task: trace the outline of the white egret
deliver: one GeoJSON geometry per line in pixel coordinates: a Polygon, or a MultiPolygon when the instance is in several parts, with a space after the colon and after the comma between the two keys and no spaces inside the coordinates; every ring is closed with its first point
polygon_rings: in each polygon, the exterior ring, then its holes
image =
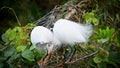
{"type": "Polygon", "coordinates": [[[48,29],[42,26],[36,26],[32,31],[30,36],[32,44],[36,47],[34,48],[36,48],[40,51],[44,51],[43,50],[45,51],[45,48],[47,52],[44,58],[39,62],[38,61],[39,64],[45,62],[46,63],[48,58],[50,58],[50,56],[53,50],[54,45],[53,42],[53,33],[48,29]],[[45,60],[45,58],[46,58],[46,59],[45,60]]]}
{"type": "MultiPolygon", "coordinates": [[[[61,42],[63,44],[69,44],[66,46],[70,45],[68,46],[72,46],[77,43],[87,42],[89,39],[89,38],[92,34],[92,25],[84,24],[80,24],[69,20],[63,19],[59,19],[59,20],[55,22],[53,29],[53,33],[54,35],[57,39],[57,41],[58,39],[60,43],[61,42]]],[[[75,48],[72,54],[71,52],[72,56],[73,56],[74,52],[75,54],[76,49],[75,48]]],[[[71,60],[72,57],[69,59],[71,60]]],[[[61,44],[60,46],[62,46],[61,44]]]]}
{"type": "MultiPolygon", "coordinates": [[[[34,48],[36,48],[41,51],[41,50],[45,50],[45,48],[48,48],[50,44],[54,43],[53,42],[53,36],[52,32],[48,29],[42,26],[37,26],[32,30],[31,34],[31,38],[30,36],[32,44],[36,47],[34,48]]],[[[49,48],[49,50],[50,50],[50,49],[49,48]]]]}

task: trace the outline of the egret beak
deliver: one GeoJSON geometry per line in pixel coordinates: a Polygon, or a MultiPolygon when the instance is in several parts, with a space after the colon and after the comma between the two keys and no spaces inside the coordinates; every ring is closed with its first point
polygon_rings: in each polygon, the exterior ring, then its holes
{"type": "Polygon", "coordinates": [[[47,45],[47,52],[48,50],[47,55],[44,60],[44,64],[45,64],[50,60],[51,54],[52,54],[54,50],[54,46],[53,43],[49,43],[51,44],[47,45]]]}
{"type": "Polygon", "coordinates": [[[52,52],[53,52],[53,46],[54,48],[53,44],[48,44],[46,48],[46,55],[39,61],[38,62],[39,66],[42,67],[47,63],[48,63],[49,59],[50,60],[52,52]]]}

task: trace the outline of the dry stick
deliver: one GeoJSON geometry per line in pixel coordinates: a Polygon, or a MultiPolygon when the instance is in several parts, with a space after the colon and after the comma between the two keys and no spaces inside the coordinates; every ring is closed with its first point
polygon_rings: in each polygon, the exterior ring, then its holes
{"type": "Polygon", "coordinates": [[[21,24],[14,10],[15,9],[13,9],[9,7],[2,7],[1,10],[5,8],[6,8],[10,10],[12,10],[13,14],[14,14],[16,19],[19,26],[21,26],[21,24]]]}
{"type": "Polygon", "coordinates": [[[36,21],[32,22],[38,24],[40,22],[48,16],[52,14],[53,14],[54,10],[58,7],[56,5],[50,12],[46,14],[41,18],[36,21]]]}
{"type": "Polygon", "coordinates": [[[65,64],[72,64],[81,60],[85,60],[84,59],[94,55],[99,52],[97,51],[95,52],[94,52],[90,54],[78,59],[74,61],[69,62],[65,62],[65,64]]]}
{"type": "MultiPolygon", "coordinates": [[[[76,12],[77,14],[77,10],[76,6],[80,6],[80,8],[84,6],[81,6],[82,4],[88,2],[88,0],[84,0],[82,1],[76,5],[75,6],[75,7],[72,6],[68,9],[71,11],[67,14],[69,15],[66,15],[65,19],[69,19],[74,15],[75,15],[76,12]]],[[[79,18],[76,17],[78,21],[79,22],[80,22],[79,18]]]]}
{"type": "Polygon", "coordinates": [[[51,11],[45,15],[41,18],[36,21],[32,22],[36,24],[37,24],[42,21],[42,19],[46,18],[48,15],[52,13],[52,11],[51,11]]]}

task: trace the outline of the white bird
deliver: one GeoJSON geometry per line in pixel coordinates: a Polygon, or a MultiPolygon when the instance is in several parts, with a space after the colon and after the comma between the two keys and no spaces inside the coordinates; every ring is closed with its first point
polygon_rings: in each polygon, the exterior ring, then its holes
{"type": "Polygon", "coordinates": [[[76,43],[87,42],[89,38],[92,34],[92,26],[90,25],[85,25],[74,22],[69,20],[63,19],[59,19],[54,25],[53,29],[54,35],[59,41],[65,44],[72,44],[72,45],[76,43]]]}
{"type": "MultiPolygon", "coordinates": [[[[65,44],[69,44],[69,46],[72,46],[77,43],[87,42],[89,39],[89,38],[92,34],[92,25],[84,24],[80,24],[69,20],[63,19],[59,19],[59,20],[55,22],[53,29],[53,33],[56,39],[59,40],[60,43],[65,44]]],[[[75,50],[72,52],[75,53],[75,50]]],[[[58,45],[61,46],[63,45],[58,45]]]]}
{"type": "Polygon", "coordinates": [[[48,29],[42,26],[37,26],[32,30],[31,34],[30,39],[31,37],[31,41],[32,43],[35,47],[36,48],[41,51],[41,50],[45,50],[45,48],[47,48],[49,43],[50,45],[53,41],[53,36],[52,32],[48,29]]]}
{"type": "Polygon", "coordinates": [[[46,52],[47,51],[45,56],[40,62],[44,62],[44,59],[45,61],[46,62],[48,61],[46,60],[45,59],[48,55],[49,57],[47,58],[50,58],[51,53],[52,53],[54,45],[53,42],[53,33],[48,29],[42,26],[36,26],[32,31],[30,36],[32,44],[36,47],[34,48],[36,48],[40,51],[45,51],[46,48],[46,52]]]}

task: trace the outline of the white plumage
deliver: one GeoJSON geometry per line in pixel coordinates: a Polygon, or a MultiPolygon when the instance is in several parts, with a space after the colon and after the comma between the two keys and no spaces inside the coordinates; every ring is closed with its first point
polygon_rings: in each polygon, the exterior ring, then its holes
{"type": "Polygon", "coordinates": [[[92,25],[84,24],[85,25],[77,23],[69,20],[63,19],[59,19],[59,20],[55,22],[53,29],[53,33],[55,38],[62,44],[65,44],[63,45],[57,45],[56,48],[58,46],[63,48],[67,46],[69,46],[71,50],[70,54],[68,54],[68,57],[63,56],[66,58],[64,58],[64,62],[69,61],[71,61],[73,57],[73,55],[74,55],[76,51],[76,47],[75,46],[73,47],[70,46],[74,46],[72,45],[79,43],[86,42],[90,39],[89,38],[92,34],[92,25]]]}
{"type": "MultiPolygon", "coordinates": [[[[75,22],[69,20],[63,19],[59,19],[59,20],[55,22],[53,29],[53,33],[48,29],[42,26],[38,26],[33,29],[31,33],[31,41],[34,46],[39,50],[41,51],[42,50],[46,48],[47,48],[47,53],[46,56],[47,54],[50,58],[51,53],[57,48],[63,46],[60,44],[66,44],[73,45],[77,43],[86,42],[87,42],[89,38],[92,34],[92,25],[87,25],[79,24],[75,22]]],[[[71,57],[70,56],[70,61],[75,52],[75,50],[74,50],[71,57]]]]}
{"type": "Polygon", "coordinates": [[[39,50],[42,51],[40,50],[45,50],[46,47],[47,49],[51,46],[52,48],[53,44],[52,45],[53,41],[53,36],[52,32],[48,29],[42,26],[37,26],[32,30],[31,35],[32,36],[30,36],[32,44],[39,50]]]}
{"type": "Polygon", "coordinates": [[[72,45],[76,43],[87,42],[89,38],[92,34],[92,25],[87,25],[79,24],[69,20],[63,19],[59,19],[54,25],[53,29],[54,35],[62,44],[68,44],[72,45]]]}
{"type": "Polygon", "coordinates": [[[69,20],[63,19],[59,19],[59,20],[55,22],[53,29],[53,33],[48,29],[42,26],[38,26],[33,29],[31,33],[31,41],[35,46],[37,49],[41,50],[45,48],[46,46],[48,49],[48,45],[50,45],[52,49],[52,47],[57,47],[57,45],[66,44],[74,45],[76,43],[87,42],[89,38],[92,34],[92,25],[85,25],[74,22],[69,20]]]}

